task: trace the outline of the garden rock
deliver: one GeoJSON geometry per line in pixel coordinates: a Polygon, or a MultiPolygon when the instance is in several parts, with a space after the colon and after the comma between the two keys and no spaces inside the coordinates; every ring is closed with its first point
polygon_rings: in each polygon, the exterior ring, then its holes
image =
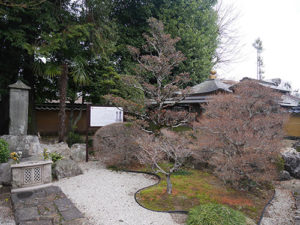
{"type": "Polygon", "coordinates": [[[0,138],[4,139],[9,145],[10,152],[16,152],[21,151],[22,153],[22,158],[26,158],[32,156],[42,155],[42,153],[43,149],[42,149],[41,145],[37,136],[25,135],[3,135],[5,136],[1,136],[0,138]]]}
{"type": "Polygon", "coordinates": [[[297,152],[295,149],[291,148],[290,148],[286,150],[288,151],[283,152],[282,155],[283,158],[285,162],[285,169],[294,177],[299,179],[300,177],[300,152],[297,152]]]}
{"type": "Polygon", "coordinates": [[[72,145],[72,146],[70,150],[71,155],[71,159],[77,162],[81,162],[86,160],[86,145],[84,144],[76,144],[72,145]]]}
{"type": "Polygon", "coordinates": [[[42,149],[48,149],[46,150],[50,153],[54,153],[55,152],[62,155],[64,158],[69,159],[71,155],[71,153],[70,149],[66,143],[62,142],[58,143],[52,144],[41,144],[42,149]]]}
{"type": "Polygon", "coordinates": [[[6,185],[10,185],[11,183],[11,168],[10,163],[0,163],[0,184],[6,185]]]}
{"type": "Polygon", "coordinates": [[[291,178],[291,177],[288,171],[284,170],[280,172],[279,176],[279,180],[282,181],[290,180],[291,178]]]}
{"type": "Polygon", "coordinates": [[[77,164],[76,162],[70,159],[61,159],[63,160],[58,160],[55,164],[55,166],[53,170],[53,172],[57,179],[59,180],[63,178],[76,176],[84,173],[82,171],[81,169],[77,164]]]}
{"type": "Polygon", "coordinates": [[[293,144],[293,148],[294,148],[298,151],[300,151],[300,140],[298,141],[293,144]]]}

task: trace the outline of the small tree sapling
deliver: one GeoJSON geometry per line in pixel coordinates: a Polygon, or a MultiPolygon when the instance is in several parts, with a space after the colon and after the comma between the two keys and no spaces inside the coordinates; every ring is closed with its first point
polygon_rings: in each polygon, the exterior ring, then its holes
{"type": "Polygon", "coordinates": [[[180,136],[173,132],[164,129],[162,132],[164,134],[156,138],[154,135],[149,135],[146,137],[138,139],[139,144],[141,149],[138,155],[139,162],[142,164],[151,166],[155,173],[161,173],[166,176],[167,184],[167,193],[170,194],[172,193],[171,175],[182,167],[186,159],[191,155],[191,151],[189,147],[189,143],[186,138],[180,136]],[[161,165],[165,161],[169,162],[165,165],[161,165]]]}

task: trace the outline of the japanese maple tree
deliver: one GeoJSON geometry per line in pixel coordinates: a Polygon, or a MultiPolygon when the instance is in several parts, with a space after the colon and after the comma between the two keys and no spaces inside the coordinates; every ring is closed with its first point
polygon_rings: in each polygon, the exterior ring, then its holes
{"type": "Polygon", "coordinates": [[[198,132],[198,156],[203,157],[203,154],[209,154],[209,163],[215,167],[215,173],[226,182],[228,181],[237,187],[245,186],[248,188],[253,184],[263,184],[270,181],[276,177],[277,171],[275,163],[279,153],[284,135],[283,130],[283,126],[286,116],[279,104],[281,95],[270,88],[262,86],[256,82],[246,81],[237,85],[233,94],[220,94],[215,96],[204,108],[205,112],[199,123],[195,124],[195,127],[198,132]]]}
{"type": "Polygon", "coordinates": [[[174,105],[180,101],[188,90],[182,90],[183,85],[189,81],[189,75],[186,73],[177,74],[172,70],[185,60],[185,58],[182,52],[176,50],[175,45],[181,39],[177,37],[173,39],[170,34],[165,34],[164,30],[164,26],[161,22],[154,18],[148,19],[150,30],[150,34],[143,34],[146,43],[141,50],[132,46],[128,46],[128,48],[134,58],[138,63],[136,69],[136,74],[135,78],[139,81],[140,85],[134,85],[134,87],[144,92],[145,96],[145,104],[143,108],[139,105],[129,101],[111,96],[106,96],[106,98],[118,105],[123,107],[128,111],[138,118],[154,124],[158,127],[168,127],[177,126],[189,121],[194,117],[186,111],[177,112],[170,110],[170,106],[174,105]]]}

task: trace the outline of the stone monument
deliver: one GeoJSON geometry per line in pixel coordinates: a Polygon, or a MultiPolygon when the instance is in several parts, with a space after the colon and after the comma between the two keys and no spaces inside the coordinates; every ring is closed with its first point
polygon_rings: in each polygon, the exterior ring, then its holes
{"type": "Polygon", "coordinates": [[[27,135],[28,113],[29,95],[29,91],[31,88],[26,85],[20,80],[19,79],[16,83],[9,85],[10,90],[9,111],[10,121],[9,130],[9,134],[12,135],[27,135]]]}
{"type": "Polygon", "coordinates": [[[44,160],[42,155],[43,153],[39,140],[37,136],[27,135],[28,121],[29,92],[31,88],[24,84],[22,81],[18,80],[17,82],[9,86],[10,90],[9,113],[10,118],[9,135],[0,136],[1,138],[8,142],[9,146],[11,152],[22,152],[22,158],[20,159],[20,163],[11,164],[11,182],[13,189],[12,191],[17,191],[21,188],[30,188],[34,186],[37,187],[41,185],[51,183],[52,179],[51,174],[51,168],[52,160],[44,160]]]}

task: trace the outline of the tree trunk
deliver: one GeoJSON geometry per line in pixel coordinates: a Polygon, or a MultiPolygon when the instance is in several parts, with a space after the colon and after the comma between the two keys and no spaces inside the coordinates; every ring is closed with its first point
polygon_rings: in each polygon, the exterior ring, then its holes
{"type": "Polygon", "coordinates": [[[79,114],[78,115],[75,119],[72,125],[72,129],[73,127],[74,131],[77,126],[77,122],[78,123],[82,116],[82,112],[83,110],[85,97],[83,96],[85,96],[83,93],[82,97],[82,101],[79,114]]]}
{"type": "Polygon", "coordinates": [[[167,192],[168,194],[172,194],[172,185],[170,177],[170,174],[168,174],[167,176],[166,174],[167,182],[167,192]]]}
{"type": "Polygon", "coordinates": [[[61,142],[65,141],[65,137],[66,125],[65,123],[66,119],[66,111],[65,113],[66,105],[66,97],[67,91],[68,73],[68,68],[67,64],[63,64],[62,67],[62,73],[60,76],[60,96],[59,115],[59,128],[58,132],[59,136],[59,142],[61,142]]]}
{"type": "Polygon", "coordinates": [[[68,133],[71,132],[73,132],[73,128],[74,112],[75,104],[75,100],[70,100],[70,110],[68,124],[68,133]]]}

